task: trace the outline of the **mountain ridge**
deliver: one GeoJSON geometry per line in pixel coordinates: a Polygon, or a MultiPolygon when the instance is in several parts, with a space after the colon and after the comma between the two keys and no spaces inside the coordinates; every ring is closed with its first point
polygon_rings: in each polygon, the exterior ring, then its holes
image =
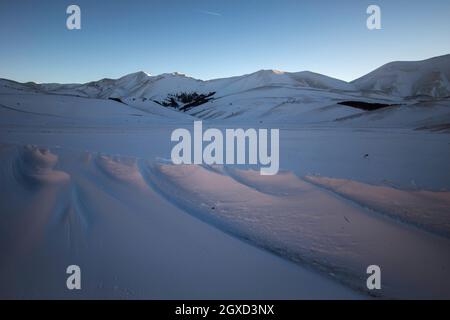
{"type": "Polygon", "coordinates": [[[141,71],[135,72],[116,79],[103,79],[82,84],[50,84],[20,83],[8,80],[0,80],[0,94],[17,93],[37,93],[47,95],[60,95],[87,98],[114,100],[147,112],[166,113],[160,108],[169,108],[197,118],[223,120],[232,119],[260,121],[277,121],[299,123],[313,123],[343,119],[347,122],[359,122],[370,114],[385,122],[391,118],[398,122],[409,113],[415,113],[415,122],[423,118],[429,119],[419,125],[431,125],[447,123],[450,116],[447,106],[450,100],[450,54],[419,61],[404,61],[388,63],[349,83],[344,81],[309,71],[289,72],[267,69],[240,76],[209,80],[199,80],[177,72],[154,75],[141,71]],[[435,102],[432,109],[426,101],[435,102]],[[352,117],[358,113],[362,113],[360,118],[352,117]],[[372,111],[382,107],[382,111],[372,111]]]}
{"type": "Polygon", "coordinates": [[[184,91],[218,92],[223,91],[223,95],[271,85],[278,85],[308,88],[324,90],[359,91],[379,92],[383,94],[401,97],[424,96],[439,98],[450,96],[450,54],[417,61],[395,61],[385,64],[363,76],[349,82],[310,71],[290,72],[271,69],[264,69],[251,73],[232,77],[207,80],[197,79],[178,72],[166,73],[155,75],[142,71],[133,72],[116,79],[106,78],[79,84],[75,83],[62,84],[56,83],[36,83],[32,82],[22,83],[13,80],[3,79],[24,86],[50,93],[73,93],[83,96],[101,98],[119,98],[125,96],[131,96],[152,98],[151,86],[158,84],[157,89],[162,90],[162,97],[177,90],[184,91]]]}
{"type": "Polygon", "coordinates": [[[397,61],[388,63],[357,79],[350,82],[358,89],[364,91],[378,91],[390,95],[403,97],[424,96],[430,96],[434,98],[442,98],[450,96],[450,54],[449,54],[418,61],[397,61]]]}

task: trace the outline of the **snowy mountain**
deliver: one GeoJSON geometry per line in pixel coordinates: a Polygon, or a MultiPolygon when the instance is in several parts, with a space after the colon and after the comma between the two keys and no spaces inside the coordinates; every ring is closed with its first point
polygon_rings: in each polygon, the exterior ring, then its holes
{"type": "Polygon", "coordinates": [[[205,93],[214,91],[222,96],[260,88],[282,86],[297,88],[308,88],[326,90],[333,90],[356,91],[355,87],[343,81],[308,71],[293,73],[271,70],[261,70],[254,73],[242,76],[204,81],[192,78],[177,72],[152,76],[142,71],[126,75],[118,79],[104,79],[83,84],[43,84],[34,86],[48,93],[67,94],[75,94],[86,97],[105,98],[123,98],[132,97],[136,98],[159,99],[164,98],[168,95],[183,92],[200,92],[205,93]]]}
{"type": "Polygon", "coordinates": [[[32,84],[25,84],[26,86],[52,93],[67,94],[76,94],[82,96],[100,98],[123,98],[132,97],[136,98],[157,99],[165,98],[170,94],[174,94],[182,92],[197,92],[201,93],[216,92],[218,96],[222,96],[240,93],[246,91],[272,87],[305,88],[329,91],[342,91],[346,92],[361,91],[399,97],[421,97],[441,98],[450,96],[450,54],[421,61],[413,61],[391,62],[350,83],[323,75],[307,71],[293,73],[274,70],[262,70],[246,75],[206,81],[195,79],[179,73],[169,73],[153,76],[141,71],[127,75],[118,79],[104,79],[83,84],[44,84],[40,85],[32,84]]]}
{"type": "Polygon", "coordinates": [[[281,86],[295,88],[306,88],[326,90],[335,90],[354,91],[355,89],[352,85],[343,81],[319,74],[307,71],[293,73],[274,70],[261,70],[251,74],[225,79],[212,80],[205,86],[212,88],[216,91],[222,94],[232,94],[259,88],[281,86]]]}
{"type": "Polygon", "coordinates": [[[386,94],[404,97],[421,97],[444,98],[450,96],[450,54],[448,54],[421,61],[407,61],[393,62],[386,64],[364,76],[351,82],[354,86],[360,90],[369,91],[379,91],[386,94]]]}
{"type": "Polygon", "coordinates": [[[416,62],[391,62],[350,83],[319,74],[307,71],[293,73],[274,70],[262,70],[241,76],[203,81],[178,73],[167,73],[154,76],[141,71],[124,76],[118,79],[104,79],[83,84],[45,84],[27,83],[23,84],[7,80],[0,80],[0,93],[28,92],[45,95],[74,96],[81,98],[116,100],[141,111],[172,116],[175,114],[163,109],[171,109],[200,119],[214,119],[224,121],[280,122],[294,124],[323,123],[332,123],[338,120],[340,124],[361,124],[365,121],[379,125],[391,124],[400,118],[402,125],[408,122],[408,117],[391,117],[400,113],[389,111],[399,105],[408,106],[413,104],[414,108],[403,108],[405,114],[409,114],[410,110],[420,110],[415,112],[414,123],[420,123],[424,126],[450,123],[450,113],[447,100],[435,105],[433,102],[450,96],[450,54],[416,62]],[[374,105],[371,109],[386,108],[382,113],[356,107],[361,103],[374,105]],[[430,101],[433,108],[423,102],[430,101]]]}
{"type": "Polygon", "coordinates": [[[192,78],[180,73],[169,73],[153,76],[142,71],[126,75],[118,79],[104,79],[83,84],[41,84],[29,83],[21,84],[15,83],[11,86],[25,90],[39,90],[46,93],[78,95],[83,97],[104,98],[136,98],[159,99],[164,98],[168,95],[183,92],[197,92],[201,93],[216,92],[218,97],[258,89],[280,87],[302,89],[313,89],[338,92],[366,92],[399,97],[426,96],[437,98],[450,96],[450,54],[421,61],[399,62],[391,62],[350,83],[323,75],[307,71],[293,73],[274,70],[261,70],[253,73],[240,76],[205,81],[192,78]]]}

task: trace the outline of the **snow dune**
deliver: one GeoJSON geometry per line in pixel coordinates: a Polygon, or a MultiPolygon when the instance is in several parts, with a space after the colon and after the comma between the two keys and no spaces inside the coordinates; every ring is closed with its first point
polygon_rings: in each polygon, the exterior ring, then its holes
{"type": "Polygon", "coordinates": [[[306,180],[315,184],[326,188],[344,197],[361,204],[376,211],[385,213],[393,217],[412,224],[422,227],[435,233],[450,237],[450,192],[446,191],[438,192],[434,192],[423,190],[402,190],[384,186],[379,186],[343,179],[336,179],[317,176],[306,176],[306,180]]]}
{"type": "Polygon", "coordinates": [[[2,214],[0,230],[0,298],[64,298],[227,299],[363,298],[361,295],[310,270],[303,268],[234,238],[194,218],[167,201],[150,186],[154,183],[141,174],[139,160],[132,157],[87,152],[83,153],[57,148],[49,150],[33,146],[4,145],[0,146],[0,158],[2,162],[0,169],[0,210],[2,214]],[[82,291],[66,290],[66,267],[71,264],[80,265],[82,272],[82,291]]]}
{"type": "Polygon", "coordinates": [[[60,284],[65,282],[64,267],[77,262],[85,272],[85,287],[78,297],[135,298],[358,298],[365,290],[366,266],[373,264],[381,265],[383,289],[375,294],[383,297],[426,298],[450,296],[447,272],[450,265],[450,239],[438,235],[447,224],[445,212],[449,212],[448,192],[410,191],[366,185],[355,181],[313,177],[300,178],[286,170],[274,176],[260,176],[258,171],[219,166],[179,166],[124,155],[73,151],[62,148],[49,149],[32,146],[0,145],[1,162],[0,210],[3,214],[0,226],[0,273],[2,284],[1,297],[75,297],[60,284]],[[408,211],[401,211],[398,206],[404,204],[408,211]],[[409,203],[413,199],[414,209],[409,203]]]}
{"type": "MultiPolygon", "coordinates": [[[[125,156],[25,146],[1,145],[0,152],[2,162],[0,194],[0,208],[3,213],[1,228],[1,297],[70,297],[64,286],[64,266],[76,262],[86,270],[85,289],[79,297],[129,297],[138,298],[189,297],[338,298],[359,296],[338,284],[338,282],[365,293],[365,267],[376,262],[383,269],[383,289],[379,294],[384,297],[448,297],[446,270],[450,265],[449,240],[393,220],[378,211],[402,218],[402,213],[390,207],[374,207],[373,203],[401,203],[408,200],[407,191],[383,189],[370,199],[363,197],[377,188],[346,180],[346,188],[339,189],[340,180],[307,177],[304,181],[286,170],[272,177],[262,176],[256,171],[217,166],[178,166],[125,156]],[[345,199],[317,186],[319,184],[347,193],[345,199]],[[286,261],[252,246],[263,248],[293,263],[286,261]],[[227,235],[239,237],[243,242],[227,235]]],[[[417,208],[437,208],[448,212],[448,193],[422,192],[412,195],[417,208]],[[434,203],[439,198],[442,205],[434,203]]],[[[427,222],[446,218],[438,213],[427,217],[427,222]]]]}
{"type": "MultiPolygon", "coordinates": [[[[170,200],[194,215],[215,225],[219,228],[297,263],[309,265],[354,288],[365,291],[366,267],[375,262],[384,270],[382,296],[415,298],[450,295],[445,286],[449,284],[446,270],[450,265],[450,240],[433,235],[386,218],[355,203],[336,196],[287,172],[271,177],[260,176],[257,171],[232,169],[221,170],[204,168],[200,166],[178,166],[155,163],[149,174],[159,190],[170,200]]],[[[397,201],[398,193],[387,194],[390,201],[397,201]]],[[[435,196],[423,200],[422,207],[427,206],[435,196]]],[[[447,202],[444,209],[450,209],[447,202]]]]}
{"type": "Polygon", "coordinates": [[[39,148],[28,145],[19,151],[18,161],[13,165],[13,173],[16,177],[18,181],[22,181],[25,186],[32,186],[36,184],[65,182],[71,178],[65,172],[54,170],[54,167],[58,161],[58,157],[45,148],[39,148]]]}

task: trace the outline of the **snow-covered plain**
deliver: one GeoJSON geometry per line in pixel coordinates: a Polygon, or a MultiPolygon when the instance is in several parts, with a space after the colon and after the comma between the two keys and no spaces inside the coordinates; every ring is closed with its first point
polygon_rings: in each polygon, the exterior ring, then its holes
{"type": "Polygon", "coordinates": [[[450,298],[450,141],[449,137],[450,103],[444,95],[450,64],[448,55],[419,63],[394,63],[351,83],[308,72],[290,73],[268,70],[234,78],[202,81],[177,74],[153,76],[140,72],[115,80],[107,79],[82,85],[22,84],[0,79],[0,297],[5,298],[265,298],[366,298],[377,296],[388,298],[450,298]],[[180,165],[170,164],[170,133],[176,128],[192,129],[192,122],[203,118],[204,127],[231,128],[243,127],[280,128],[280,173],[274,176],[261,176],[255,167],[180,165]],[[157,104],[172,94],[194,91],[202,93],[216,92],[210,101],[183,112],[157,104]],[[66,266],[76,264],[82,268],[82,291],[66,290],[66,266]],[[372,264],[380,265],[382,272],[382,290],[369,291],[366,286],[366,267],[372,264]],[[339,104],[351,100],[395,105],[383,109],[367,111],[339,104]],[[427,74],[439,72],[440,81],[428,81],[427,74]],[[385,91],[386,79],[399,79],[389,84],[391,91],[385,91]]]}

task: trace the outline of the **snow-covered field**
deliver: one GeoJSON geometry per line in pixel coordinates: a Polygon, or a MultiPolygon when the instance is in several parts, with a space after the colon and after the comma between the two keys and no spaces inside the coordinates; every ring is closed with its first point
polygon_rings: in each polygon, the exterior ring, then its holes
{"type": "MultiPolygon", "coordinates": [[[[105,80],[84,85],[48,85],[22,84],[0,80],[0,297],[5,298],[244,298],[248,299],[315,298],[450,298],[450,137],[450,104],[447,95],[447,71],[437,74],[434,68],[400,63],[402,77],[395,77],[395,65],[350,83],[307,72],[293,73],[262,71],[246,76],[204,82],[176,74],[151,77],[140,72],[117,80],[105,80]],[[174,128],[192,129],[193,120],[202,118],[204,127],[229,128],[247,127],[280,128],[280,172],[274,176],[261,176],[254,166],[234,166],[174,165],[169,162],[171,147],[170,134],[174,128]],[[170,94],[194,89],[204,94],[215,91],[214,99],[184,112],[158,104],[170,94]],[[66,266],[78,264],[82,271],[82,291],[66,290],[66,266]],[[373,264],[380,265],[382,274],[382,290],[369,291],[366,286],[366,267],[373,264]],[[367,111],[339,104],[351,100],[395,105],[372,111],[367,111]],[[387,80],[401,79],[401,86],[387,80]],[[405,77],[414,82],[405,86],[405,77]],[[400,88],[388,92],[386,86],[400,88]]],[[[430,63],[441,68],[444,57],[430,63]]]]}

